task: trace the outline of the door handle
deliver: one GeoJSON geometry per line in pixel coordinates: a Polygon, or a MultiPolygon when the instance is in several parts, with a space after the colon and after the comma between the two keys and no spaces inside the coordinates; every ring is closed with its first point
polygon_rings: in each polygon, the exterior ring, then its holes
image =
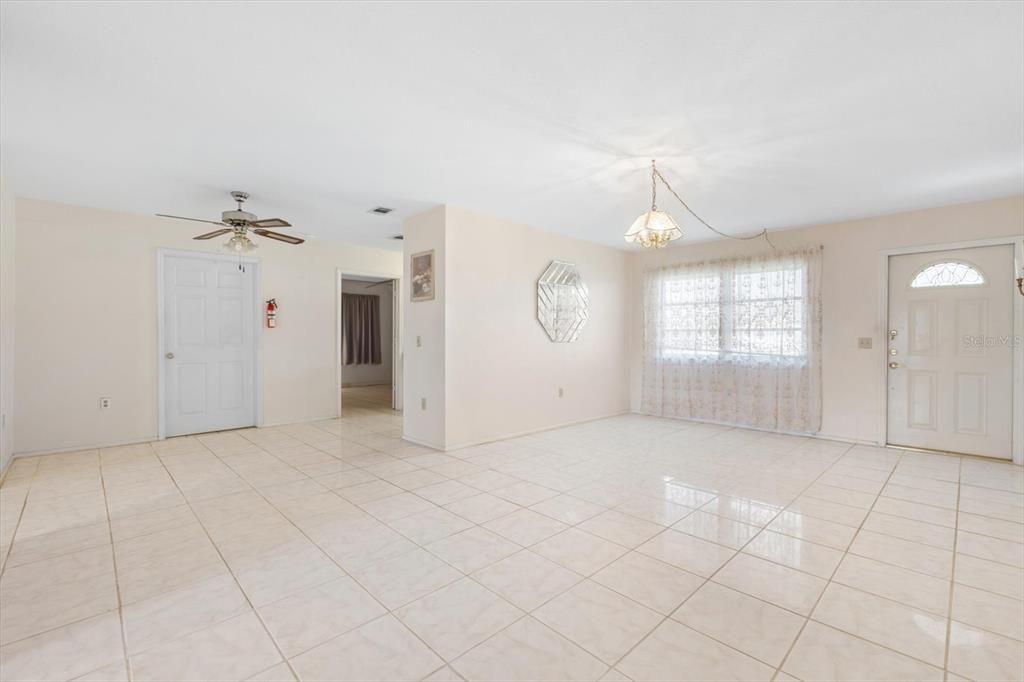
{"type": "Polygon", "coordinates": [[[887,366],[891,369],[895,369],[899,367],[899,363],[897,362],[889,362],[887,366]]]}
{"type": "Polygon", "coordinates": [[[172,359],[175,357],[173,352],[167,352],[164,356],[168,359],[172,359]]]}

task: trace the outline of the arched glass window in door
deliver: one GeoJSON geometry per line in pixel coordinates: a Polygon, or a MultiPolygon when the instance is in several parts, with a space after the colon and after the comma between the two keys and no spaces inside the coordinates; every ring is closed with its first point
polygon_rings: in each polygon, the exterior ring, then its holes
{"type": "Polygon", "coordinates": [[[963,262],[950,261],[932,264],[924,268],[916,274],[911,283],[911,288],[962,286],[975,286],[985,284],[985,279],[981,272],[971,265],[963,262]]]}

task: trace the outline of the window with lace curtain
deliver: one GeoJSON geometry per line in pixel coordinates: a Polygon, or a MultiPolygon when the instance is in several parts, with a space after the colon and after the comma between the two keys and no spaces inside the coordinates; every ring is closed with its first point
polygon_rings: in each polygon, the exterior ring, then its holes
{"type": "Polygon", "coordinates": [[[820,418],[820,247],[785,253],[773,253],[755,257],[683,264],[647,271],[644,292],[644,345],[643,410],[650,414],[683,417],[800,432],[815,432],[820,418]]]}
{"type": "Polygon", "coordinates": [[[726,354],[777,355],[799,358],[807,354],[805,319],[803,313],[805,268],[802,264],[757,270],[729,269],[692,272],[683,271],[661,277],[664,326],[664,341],[659,347],[661,358],[682,358],[688,355],[721,356],[726,354]]]}

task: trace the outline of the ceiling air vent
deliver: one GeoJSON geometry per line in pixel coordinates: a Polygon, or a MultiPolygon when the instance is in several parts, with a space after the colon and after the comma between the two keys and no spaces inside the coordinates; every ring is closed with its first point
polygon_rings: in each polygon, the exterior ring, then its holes
{"type": "Polygon", "coordinates": [[[370,210],[369,212],[382,215],[385,215],[393,211],[394,209],[387,207],[379,206],[370,210]]]}

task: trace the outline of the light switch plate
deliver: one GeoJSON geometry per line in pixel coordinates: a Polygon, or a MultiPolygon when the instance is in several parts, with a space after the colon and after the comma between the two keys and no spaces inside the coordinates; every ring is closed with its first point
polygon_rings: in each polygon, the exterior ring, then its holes
{"type": "Polygon", "coordinates": [[[873,339],[870,337],[859,337],[857,347],[860,349],[872,349],[873,345],[873,339]]]}

